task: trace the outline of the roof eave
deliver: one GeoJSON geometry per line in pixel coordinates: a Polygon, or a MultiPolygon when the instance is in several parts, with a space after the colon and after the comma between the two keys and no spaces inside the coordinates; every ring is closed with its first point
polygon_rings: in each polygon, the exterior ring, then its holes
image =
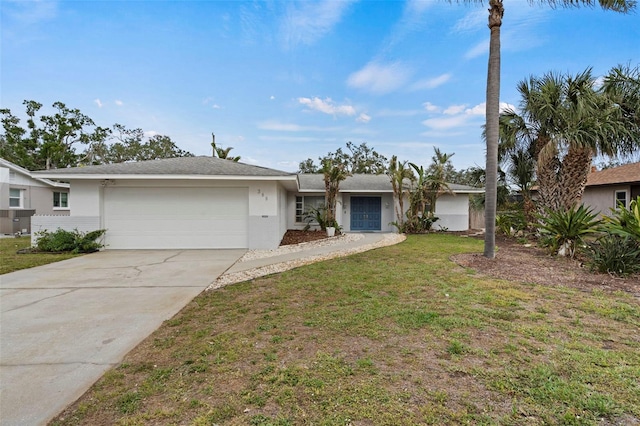
{"type": "Polygon", "coordinates": [[[50,186],[54,187],[65,188],[69,188],[69,184],[60,182],[56,182],[40,176],[35,175],[36,172],[32,172],[7,160],[0,158],[0,164],[14,171],[22,174],[28,177],[50,186]]]}
{"type": "Polygon", "coordinates": [[[124,180],[250,180],[273,181],[296,181],[297,177],[294,175],[270,176],[238,175],[182,175],[160,174],[46,174],[46,172],[38,172],[38,177],[68,180],[102,180],[106,179],[117,180],[115,179],[124,180]]]}

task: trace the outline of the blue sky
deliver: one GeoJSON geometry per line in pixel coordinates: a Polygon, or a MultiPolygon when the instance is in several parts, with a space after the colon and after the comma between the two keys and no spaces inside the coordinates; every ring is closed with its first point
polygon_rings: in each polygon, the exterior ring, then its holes
{"type": "MultiPolygon", "coordinates": [[[[255,1],[1,1],[1,46],[0,105],[23,117],[23,99],[36,100],[48,107],[57,100],[80,110],[102,126],[117,124],[170,136],[180,147],[197,155],[211,155],[211,132],[215,132],[218,145],[234,147],[232,154],[242,156],[243,162],[294,172],[300,161],[321,156],[351,141],[357,144],[364,142],[384,155],[429,165],[434,146],[447,153],[455,153],[452,164],[459,169],[477,165],[484,167],[484,143],[481,137],[488,53],[487,4],[451,4],[443,0],[411,1],[255,1]]],[[[502,29],[502,70],[501,99],[504,104],[518,105],[517,81],[550,71],[576,74],[591,66],[595,75],[601,75],[617,64],[640,65],[640,11],[626,16],[594,8],[554,9],[520,0],[505,0],[505,14],[502,29]]]]}

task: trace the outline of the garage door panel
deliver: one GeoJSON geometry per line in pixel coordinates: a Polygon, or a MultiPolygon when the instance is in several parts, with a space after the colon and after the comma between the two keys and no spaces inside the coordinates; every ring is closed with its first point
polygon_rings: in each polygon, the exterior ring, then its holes
{"type": "Polygon", "coordinates": [[[248,244],[248,188],[123,188],[111,187],[105,189],[104,206],[106,234],[106,244],[111,248],[245,248],[248,244]]]}

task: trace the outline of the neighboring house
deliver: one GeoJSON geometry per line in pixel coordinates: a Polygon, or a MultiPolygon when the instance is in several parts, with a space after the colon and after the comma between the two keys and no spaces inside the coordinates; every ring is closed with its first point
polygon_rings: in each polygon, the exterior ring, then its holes
{"type": "Polygon", "coordinates": [[[31,218],[34,214],[45,215],[69,215],[69,184],[56,182],[43,178],[34,176],[32,172],[4,159],[0,158],[0,234],[31,233],[31,218]]]}
{"type": "MultiPolygon", "coordinates": [[[[277,248],[286,230],[305,227],[304,214],[309,207],[324,205],[324,186],[322,175],[299,175],[212,157],[189,157],[42,171],[34,173],[39,177],[69,181],[73,190],[73,206],[71,216],[52,222],[46,217],[34,216],[34,223],[42,229],[62,228],[85,230],[106,229],[105,239],[106,249],[236,248],[265,249],[277,248]]],[[[386,175],[355,175],[341,183],[337,219],[346,232],[368,231],[390,232],[396,229],[388,223],[395,221],[393,191],[386,175]]],[[[436,214],[442,219],[438,223],[452,230],[468,229],[468,194],[483,191],[475,188],[452,186],[457,195],[445,195],[438,199],[436,214]]]]}
{"type": "Polygon", "coordinates": [[[588,176],[587,181],[582,199],[582,203],[603,215],[610,215],[610,208],[616,208],[619,201],[624,207],[628,208],[631,201],[640,195],[640,162],[597,171],[594,166],[588,176]]]}

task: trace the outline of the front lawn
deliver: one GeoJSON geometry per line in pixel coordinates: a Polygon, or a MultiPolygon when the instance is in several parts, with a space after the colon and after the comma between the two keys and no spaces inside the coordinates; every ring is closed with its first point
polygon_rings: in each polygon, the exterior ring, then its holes
{"type": "Polygon", "coordinates": [[[454,254],[482,251],[482,241],[450,235],[432,234],[409,237],[405,243],[339,259],[323,262],[202,294],[130,353],[121,364],[107,373],[79,400],[52,423],[58,425],[77,424],[312,425],[515,424],[638,424],[640,419],[640,307],[638,300],[627,292],[583,291],[558,283],[552,286],[492,279],[456,265],[448,259],[454,254]]]}
{"type": "Polygon", "coordinates": [[[19,270],[26,269],[51,263],[79,256],[79,254],[63,253],[44,253],[22,254],[17,254],[17,250],[25,249],[31,246],[31,240],[29,236],[23,236],[16,238],[0,238],[0,275],[19,270]]]}

